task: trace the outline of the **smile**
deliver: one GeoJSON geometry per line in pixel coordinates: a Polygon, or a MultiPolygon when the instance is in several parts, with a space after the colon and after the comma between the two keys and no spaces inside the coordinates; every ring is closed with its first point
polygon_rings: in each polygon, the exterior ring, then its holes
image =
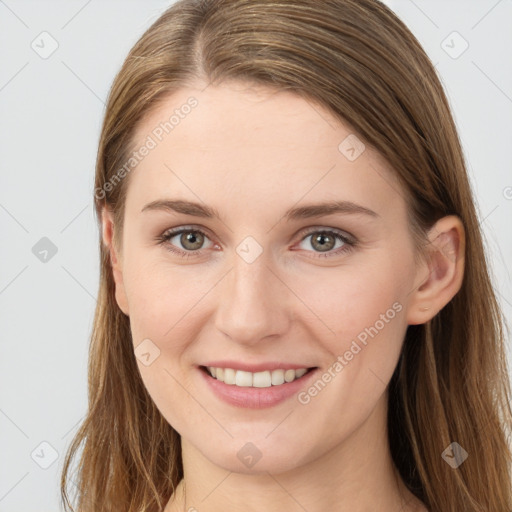
{"type": "Polygon", "coordinates": [[[257,372],[251,372],[239,370],[235,370],[231,368],[209,367],[203,367],[211,376],[217,380],[229,385],[233,385],[241,387],[247,387],[264,388],[281,385],[285,383],[289,383],[304,376],[311,368],[266,370],[257,372]]]}
{"type": "Polygon", "coordinates": [[[199,373],[210,392],[224,403],[240,408],[260,409],[275,406],[300,392],[314,377],[319,371],[318,367],[308,368],[294,368],[280,369],[277,365],[271,370],[264,370],[265,367],[258,367],[256,372],[219,366],[208,366],[197,367],[199,373]]]}

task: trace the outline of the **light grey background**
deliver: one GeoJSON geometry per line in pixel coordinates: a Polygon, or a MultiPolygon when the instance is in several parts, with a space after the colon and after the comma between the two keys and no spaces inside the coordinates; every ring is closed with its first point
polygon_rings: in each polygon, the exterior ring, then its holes
{"type": "MultiPolygon", "coordinates": [[[[0,246],[0,309],[1,313],[0,402],[0,512],[59,511],[59,481],[64,453],[85,412],[87,400],[87,354],[98,283],[98,231],[93,210],[93,173],[106,92],[132,44],[171,2],[162,0],[116,1],[85,0],[47,1],[0,0],[0,224],[2,239],[0,246]],[[42,263],[31,249],[45,236],[57,247],[57,254],[42,263]],[[47,59],[39,56],[51,50],[54,43],[59,46],[47,59]]],[[[500,298],[507,318],[512,319],[512,284],[510,274],[512,252],[512,0],[390,0],[386,3],[403,19],[424,46],[438,70],[448,94],[466,154],[500,298]],[[458,57],[467,40],[468,49],[458,57]]]]}

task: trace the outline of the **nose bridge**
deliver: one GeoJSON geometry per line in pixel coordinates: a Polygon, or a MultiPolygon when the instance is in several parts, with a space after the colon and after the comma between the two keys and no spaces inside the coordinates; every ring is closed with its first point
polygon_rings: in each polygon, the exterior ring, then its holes
{"type": "Polygon", "coordinates": [[[222,282],[216,314],[216,327],[235,341],[248,344],[253,344],[268,336],[282,333],[287,326],[287,302],[284,296],[284,286],[274,274],[276,271],[266,254],[255,255],[253,246],[244,246],[242,242],[233,257],[233,268],[222,282]]]}

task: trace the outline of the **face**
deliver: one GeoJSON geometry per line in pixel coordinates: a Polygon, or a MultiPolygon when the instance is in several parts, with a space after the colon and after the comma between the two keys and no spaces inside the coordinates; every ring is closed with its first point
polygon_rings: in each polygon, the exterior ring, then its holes
{"type": "Polygon", "coordinates": [[[309,462],[337,447],[365,422],[386,397],[386,387],[396,366],[409,319],[408,314],[420,271],[416,266],[403,191],[393,173],[371,148],[359,146],[351,129],[333,118],[328,111],[293,94],[233,83],[215,87],[184,88],[172,95],[137,128],[137,149],[151,139],[156,143],[129,176],[121,251],[117,254],[116,295],[119,306],[129,317],[140,374],[153,400],[170,424],[210,462],[234,472],[281,471],[309,462]],[[162,133],[161,125],[192,97],[196,99],[195,107],[183,109],[173,129],[162,133]],[[253,469],[241,460],[248,455],[262,458],[253,469]],[[219,379],[206,374],[207,365],[224,370],[213,370],[219,379]],[[288,370],[307,369],[305,374],[288,370]],[[333,208],[312,207],[329,204],[333,208]]]}

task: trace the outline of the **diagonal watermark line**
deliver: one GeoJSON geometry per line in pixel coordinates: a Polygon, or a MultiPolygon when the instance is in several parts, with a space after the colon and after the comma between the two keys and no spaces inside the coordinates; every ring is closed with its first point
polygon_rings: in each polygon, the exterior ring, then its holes
{"type": "Polygon", "coordinates": [[[83,417],[75,423],[61,438],[61,440],[62,440],[69,435],[69,433],[75,429],[77,425],[78,425],[83,421],[85,416],[81,416],[83,417]]]}
{"type": "Polygon", "coordinates": [[[81,83],[95,96],[104,106],[105,104],[104,100],[95,93],[79,76],[63,61],[61,60],[62,63],[81,83]]]}
{"type": "Polygon", "coordinates": [[[232,267],[210,288],[186,313],[163,335],[165,336],[187,315],[196,307],[198,303],[202,301],[211,291],[212,289],[216,287],[221,280],[234,268],[232,267]]]}
{"type": "Polygon", "coordinates": [[[491,212],[486,215],[483,219],[479,221],[479,226],[482,225],[485,220],[490,217],[499,206],[499,204],[498,203],[491,211],[491,212]]]}
{"type": "Polygon", "coordinates": [[[408,0],[428,19],[438,30],[439,28],[439,26],[417,5],[413,0],[408,0]]]}
{"type": "Polygon", "coordinates": [[[306,100],[309,105],[318,115],[321,119],[333,129],[336,129],[336,127],[331,124],[320,112],[310,101],[306,100]]]}
{"type": "MultiPolygon", "coordinates": [[[[313,184],[309,190],[304,193],[302,197],[301,197],[291,206],[295,206],[319,183],[336,167],[336,164],[334,164],[318,181],[313,184]]],[[[284,218],[284,214],[267,232],[268,233],[278,224],[284,218]]]]}
{"type": "Polygon", "coordinates": [[[29,63],[29,61],[28,61],[9,79],[1,88],[0,86],[0,91],[1,91],[17,76],[29,63]]]}
{"type": "MultiPolygon", "coordinates": [[[[183,185],[203,204],[206,206],[206,204],[189,186],[184,182],[182,178],[179,177],[176,173],[170,166],[165,163],[164,162],[164,166],[179,180],[180,180],[183,185]]],[[[226,227],[230,232],[234,232],[233,231],[221,218],[220,220],[226,227]]],[[[208,87],[207,85],[205,88],[208,87]]]]}
{"type": "Polygon", "coordinates": [[[28,235],[29,232],[14,216],[1,204],[0,203],[0,207],[16,222],[28,235]]]}
{"type": "Polygon", "coordinates": [[[208,83],[201,91],[201,92],[205,92],[203,91],[211,85],[211,80],[210,79],[208,83]]]}
{"type": "Polygon", "coordinates": [[[28,439],[29,439],[29,436],[13,421],[1,408],[0,411],[15,427],[28,439]]]}
{"type": "Polygon", "coordinates": [[[503,0],[498,0],[498,2],[488,11],[476,22],[471,28],[472,31],[481,21],[487,17],[490,12],[494,10],[496,6],[500,4],[503,0]]]}
{"type": "Polygon", "coordinates": [[[83,9],[93,0],[89,0],[70,18],[61,28],[61,30],[65,28],[83,9]]]}
{"type": "Polygon", "coordinates": [[[1,291],[0,289],[0,294],[1,294],[17,279],[28,267],[28,265],[27,265],[5,286],[1,291]]]}
{"type": "Polygon", "coordinates": [[[97,299],[71,274],[65,267],[61,265],[61,268],[67,272],[70,277],[84,290],[88,295],[92,297],[95,302],[97,302],[97,299]]]}
{"type": "Polygon", "coordinates": [[[169,372],[167,368],[164,368],[164,371],[169,374],[182,389],[201,407],[219,426],[232,438],[233,438],[233,436],[215,417],[196,399],[178,380],[169,372]]]}
{"type": "Polygon", "coordinates": [[[471,61],[474,66],[494,85],[512,104],[512,98],[505,93],[494,81],[473,61],[471,61]]]}
{"type": "Polygon", "coordinates": [[[286,492],[290,498],[294,500],[297,504],[299,506],[306,512],[307,512],[307,510],[288,490],[284,488],[280,482],[270,473],[267,471],[266,473],[286,492]]]}
{"type": "MultiPolygon", "coordinates": [[[[406,296],[407,297],[412,293],[418,290],[431,276],[437,270],[435,264],[432,269],[429,269],[423,279],[420,280],[419,284],[415,286],[410,290],[406,296]]],[[[448,243],[441,247],[434,250],[439,251],[445,255],[450,254],[445,252],[446,245],[450,245],[449,241],[448,243]]],[[[455,261],[460,258],[465,256],[463,254],[456,257],[455,261]]],[[[433,241],[429,241],[427,245],[433,245],[433,241]]],[[[440,234],[438,230],[433,227],[431,229],[435,229],[439,236],[440,234]]]]}
{"type": "Polygon", "coordinates": [[[382,174],[378,171],[376,167],[374,167],[370,162],[369,165],[378,175],[384,181],[404,200],[407,205],[409,202],[402,191],[391,183],[390,180],[386,179],[383,174],[382,174]]]}
{"type": "Polygon", "coordinates": [[[432,274],[435,270],[436,269],[430,269],[432,270],[428,270],[428,271],[423,279],[420,280],[418,285],[414,286],[413,287],[407,294],[406,297],[418,290],[426,281],[432,274]]]}
{"type": "MultiPolygon", "coordinates": [[[[402,191],[394,185],[370,163],[369,162],[370,167],[393,189],[396,193],[402,197],[406,204],[409,202],[402,191]]],[[[407,296],[419,289],[424,283],[432,274],[435,270],[435,268],[428,271],[423,279],[420,280],[419,284],[415,286],[408,292],[407,296]]],[[[492,213],[491,212],[488,216],[492,213]]]]}
{"type": "Polygon", "coordinates": [[[61,235],[78,217],[87,209],[87,207],[90,205],[86,205],[69,223],[60,231],[61,235]]]}
{"type": "MultiPolygon", "coordinates": [[[[401,507],[399,512],[403,512],[407,509],[405,507],[409,505],[411,502],[411,504],[417,499],[414,495],[404,502],[404,497],[400,491],[401,507]]],[[[395,475],[395,480],[397,483],[397,487],[399,487],[397,476],[395,471],[394,473],[395,475]]],[[[413,510],[417,510],[416,506],[413,510]]]]}
{"type": "Polygon", "coordinates": [[[0,498],[0,501],[2,501],[17,485],[30,473],[28,472],[15,484],[9,490],[9,491],[0,498]]]}
{"type": "MultiPolygon", "coordinates": [[[[219,487],[232,473],[231,471],[230,471],[205,497],[200,501],[203,502],[219,487]]],[[[188,509],[186,510],[190,510],[192,509],[188,509]]]]}
{"type": "Polygon", "coordinates": [[[512,303],[508,301],[502,293],[498,290],[496,290],[497,292],[504,301],[511,307],[512,307],[512,303]]]}
{"type": "Polygon", "coordinates": [[[283,422],[295,411],[293,410],[288,414],[264,437],[267,438],[283,423],[283,422]]]}
{"type": "Polygon", "coordinates": [[[371,373],[385,386],[388,385],[370,368],[368,368],[371,373]]]}
{"type": "Polygon", "coordinates": [[[4,5],[26,28],[30,28],[29,27],[14,11],[2,0],[0,0],[0,4],[4,5]]]}
{"type": "Polygon", "coordinates": [[[266,266],[272,273],[278,279],[294,294],[294,296],[298,298],[302,303],[326,328],[334,335],[336,335],[336,333],[324,322],[293,290],[281,279],[273,272],[271,268],[266,265],[266,266]]]}

